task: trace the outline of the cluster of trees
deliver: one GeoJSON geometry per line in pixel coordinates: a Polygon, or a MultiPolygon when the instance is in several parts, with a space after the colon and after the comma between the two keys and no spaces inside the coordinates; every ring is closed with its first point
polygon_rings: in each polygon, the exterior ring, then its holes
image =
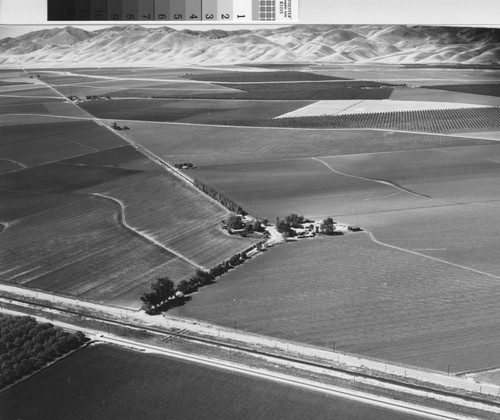
{"type": "Polygon", "coordinates": [[[253,232],[259,232],[261,233],[265,231],[264,226],[267,222],[267,220],[260,221],[256,220],[252,222],[250,221],[244,223],[241,217],[233,213],[228,215],[225,222],[225,226],[230,234],[234,230],[238,231],[243,230],[240,234],[244,237],[253,232]]]}
{"type": "Polygon", "coordinates": [[[298,228],[302,226],[302,224],[306,222],[304,216],[299,216],[293,213],[287,216],[286,216],[284,220],[280,220],[277,216],[276,224],[277,230],[286,237],[291,237],[295,236],[294,228],[298,228]]]}
{"type": "Polygon", "coordinates": [[[217,191],[211,187],[205,184],[197,179],[194,179],[194,185],[200,190],[212,198],[216,200],[231,211],[239,214],[246,215],[247,213],[238,205],[233,201],[227,197],[217,191]]]}
{"type": "Polygon", "coordinates": [[[86,95],[86,99],[89,100],[97,100],[104,99],[109,100],[112,98],[108,95],[86,95]]]}
{"type": "Polygon", "coordinates": [[[187,162],[185,163],[178,163],[174,165],[175,168],[180,169],[190,169],[194,167],[194,166],[191,162],[187,162]]]}
{"type": "Polygon", "coordinates": [[[195,273],[189,280],[182,280],[177,286],[167,277],[161,278],[152,283],[148,292],[143,293],[140,298],[143,303],[142,307],[149,315],[157,314],[163,310],[167,310],[169,305],[174,305],[185,300],[185,295],[195,292],[201,287],[213,283],[215,279],[235,267],[241,264],[248,258],[245,252],[235,254],[229,259],[206,271],[198,269],[195,273]]]}
{"type": "Polygon", "coordinates": [[[143,309],[145,309],[147,313],[154,313],[159,307],[170,299],[176,296],[176,288],[173,281],[167,277],[163,277],[158,279],[150,285],[150,290],[146,292],[141,295],[140,299],[143,303],[143,309]]]}
{"type": "Polygon", "coordinates": [[[129,127],[127,126],[122,126],[124,127],[119,126],[116,122],[113,122],[112,127],[115,130],[129,130],[129,127]]]}
{"type": "Polygon", "coordinates": [[[331,217],[330,217],[322,221],[321,227],[321,231],[326,234],[328,235],[332,235],[338,233],[336,232],[335,231],[335,223],[331,217]]]}
{"type": "Polygon", "coordinates": [[[42,367],[56,357],[78,348],[87,340],[83,333],[79,331],[73,334],[64,331],[48,323],[38,323],[33,317],[25,316],[20,317],[5,315],[0,315],[0,389],[5,386],[42,367]]]}

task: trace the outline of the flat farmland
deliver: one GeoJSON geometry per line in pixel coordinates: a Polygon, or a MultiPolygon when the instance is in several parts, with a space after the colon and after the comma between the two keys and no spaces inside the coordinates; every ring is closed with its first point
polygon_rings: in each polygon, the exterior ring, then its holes
{"type": "Polygon", "coordinates": [[[18,85],[0,88],[0,97],[15,96],[42,97],[55,98],[62,99],[56,93],[44,84],[28,84],[24,85],[18,85]]]}
{"type": "Polygon", "coordinates": [[[476,84],[464,84],[442,85],[436,85],[427,87],[430,89],[437,89],[442,90],[462,93],[500,97],[500,83],[488,84],[476,84]]]}
{"type": "MultiPolygon", "coordinates": [[[[49,137],[67,140],[67,141],[80,144],[83,147],[91,148],[90,152],[100,150],[121,146],[125,143],[122,140],[108,130],[97,124],[93,121],[85,120],[67,120],[52,119],[48,117],[35,118],[26,124],[6,125],[0,125],[0,145],[4,145],[21,142],[39,139],[43,141],[43,139],[49,137]]],[[[28,120],[32,119],[31,115],[28,120]]],[[[24,121],[28,118],[24,117],[24,121]]]]}
{"type": "Polygon", "coordinates": [[[86,299],[137,308],[141,305],[138,298],[155,278],[167,275],[179,280],[193,274],[194,268],[183,260],[124,228],[119,222],[119,210],[116,205],[100,198],[84,196],[79,199],[17,219],[8,225],[1,235],[1,258],[4,262],[0,281],[58,294],[78,296],[86,299]]]}
{"type": "Polygon", "coordinates": [[[189,79],[201,81],[206,81],[220,83],[224,84],[229,82],[234,83],[269,82],[303,81],[337,80],[346,80],[341,78],[313,73],[298,71],[283,70],[281,71],[222,71],[203,73],[186,74],[182,77],[189,79]]]}
{"type": "Polygon", "coordinates": [[[219,222],[227,217],[229,212],[194,188],[184,184],[171,174],[162,172],[153,176],[138,176],[124,179],[120,182],[89,187],[85,191],[96,191],[118,200],[123,203],[127,223],[141,231],[146,233],[161,243],[179,252],[184,256],[207,268],[212,267],[236,253],[248,248],[254,241],[237,237],[231,237],[224,234],[218,229],[219,222]]]}
{"type": "Polygon", "coordinates": [[[433,201],[425,197],[413,195],[380,183],[374,183],[368,180],[346,176],[333,172],[320,161],[309,159],[288,160],[204,166],[199,167],[191,172],[195,177],[232,198],[252,214],[274,220],[277,215],[281,218],[291,213],[303,214],[307,217],[318,218],[325,218],[332,215],[342,215],[346,218],[353,214],[371,212],[389,211],[394,208],[409,208],[435,205],[433,201]]]}
{"type": "Polygon", "coordinates": [[[480,203],[461,204],[409,209],[384,213],[374,213],[362,215],[353,215],[352,220],[370,230],[379,241],[465,267],[463,277],[467,279],[472,269],[488,274],[493,285],[500,279],[500,268],[498,262],[498,256],[500,252],[500,240],[497,233],[500,228],[500,223],[497,216],[500,209],[500,200],[480,203]]]}
{"type": "Polygon", "coordinates": [[[215,286],[201,290],[188,305],[172,309],[174,315],[191,317],[231,327],[236,323],[238,329],[332,348],[334,341],[337,350],[445,371],[449,364],[452,371],[473,370],[498,365],[500,361],[500,340],[497,333],[499,313],[498,301],[500,280],[465,270],[409,253],[389,248],[372,242],[366,234],[361,234],[301,241],[285,246],[279,246],[251,260],[240,268],[221,277],[215,286]]]}
{"type": "Polygon", "coordinates": [[[350,114],[344,113],[337,115],[321,115],[298,117],[287,117],[276,119],[253,120],[249,122],[233,122],[232,125],[243,125],[250,123],[255,126],[274,127],[309,128],[350,128],[355,129],[359,128],[412,131],[428,133],[449,133],[474,131],[489,131],[500,128],[500,107],[486,107],[470,106],[456,109],[429,109],[410,111],[379,112],[350,114]]]}
{"type": "Polygon", "coordinates": [[[410,67],[383,65],[379,66],[375,65],[353,65],[345,64],[341,67],[311,66],[308,71],[323,75],[358,80],[372,80],[380,82],[399,83],[406,83],[411,86],[454,84],[475,83],[490,83],[494,82],[500,78],[500,70],[482,69],[446,68],[436,67],[410,67]]]}
{"type": "Polygon", "coordinates": [[[47,136],[42,139],[26,140],[22,141],[22,146],[17,142],[7,144],[0,146],[0,155],[4,158],[20,162],[29,167],[55,161],[66,158],[85,154],[94,150],[83,145],[62,139],[47,136]]]}
{"type": "Polygon", "coordinates": [[[500,144],[491,145],[421,150],[375,154],[365,154],[337,157],[325,157],[320,159],[333,169],[343,173],[372,180],[372,184],[376,184],[377,180],[388,181],[417,194],[421,194],[433,199],[444,200],[450,203],[479,203],[500,200],[500,144]]]}
{"type": "Polygon", "coordinates": [[[23,167],[23,166],[18,163],[15,162],[4,158],[0,158],[0,173],[9,172],[17,170],[23,167]]]}
{"type": "Polygon", "coordinates": [[[64,359],[0,396],[0,416],[6,420],[21,418],[26,420],[48,418],[55,419],[102,419],[129,418],[168,419],[253,419],[286,418],[290,420],[308,418],[323,419],[340,418],[358,420],[375,417],[390,420],[412,420],[416,417],[291,386],[178,360],[155,354],[147,354],[111,346],[97,345],[82,350],[64,359]]]}
{"type": "Polygon", "coordinates": [[[57,162],[49,164],[37,166],[20,171],[0,175],[0,188],[17,191],[33,191],[49,193],[73,192],[96,185],[136,174],[139,172],[132,170],[101,166],[85,166],[65,164],[57,162]]]}
{"type": "Polygon", "coordinates": [[[368,99],[385,99],[389,98],[393,89],[372,81],[330,81],[293,82],[246,83],[222,84],[220,85],[239,90],[234,93],[218,94],[214,94],[212,98],[226,99],[230,98],[241,99],[268,100],[329,100],[368,99]]]}
{"type": "Polygon", "coordinates": [[[234,100],[208,100],[199,99],[195,100],[141,99],[120,99],[122,100],[86,102],[80,104],[86,111],[99,118],[122,120],[134,120],[168,122],[178,122],[202,124],[208,124],[230,119],[244,119],[271,118],[311,104],[311,101],[268,101],[234,100]]]}
{"type": "Polygon", "coordinates": [[[437,135],[431,135],[372,130],[328,130],[244,127],[217,127],[175,124],[160,124],[140,122],[124,122],[132,129],[123,134],[158,156],[172,163],[183,162],[191,162],[196,166],[232,163],[244,163],[274,160],[283,160],[296,158],[394,151],[488,144],[495,144],[494,141],[437,135]]]}
{"type": "Polygon", "coordinates": [[[62,85],[53,84],[56,89],[67,97],[72,96],[84,97],[88,95],[108,95],[115,98],[139,97],[179,97],[203,94],[233,92],[235,89],[214,85],[208,83],[192,82],[184,80],[172,81],[136,80],[102,79],[104,80],[89,78],[86,82],[66,83],[62,85]]]}
{"type": "Polygon", "coordinates": [[[389,99],[397,101],[408,101],[441,102],[445,102],[487,106],[500,106],[500,98],[494,96],[482,95],[475,93],[469,93],[457,92],[450,90],[431,89],[428,87],[426,88],[414,88],[410,89],[406,88],[395,88],[392,93],[389,99]]]}

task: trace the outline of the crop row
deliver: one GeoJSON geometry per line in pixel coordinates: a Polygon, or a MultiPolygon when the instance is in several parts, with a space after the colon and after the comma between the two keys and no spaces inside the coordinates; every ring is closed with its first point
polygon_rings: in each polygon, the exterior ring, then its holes
{"type": "Polygon", "coordinates": [[[245,125],[275,127],[306,128],[362,128],[393,129],[411,131],[442,133],[448,133],[468,131],[479,131],[487,129],[500,129],[500,107],[485,107],[483,108],[469,108],[388,112],[351,114],[345,115],[327,115],[245,121],[241,122],[237,121],[225,122],[229,125],[245,125]]]}

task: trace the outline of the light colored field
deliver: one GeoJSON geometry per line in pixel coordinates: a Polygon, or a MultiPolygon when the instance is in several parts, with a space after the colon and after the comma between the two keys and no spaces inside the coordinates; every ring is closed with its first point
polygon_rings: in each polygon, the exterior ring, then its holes
{"type": "Polygon", "coordinates": [[[404,111],[451,109],[455,109],[471,107],[481,107],[486,105],[474,105],[463,103],[441,102],[419,101],[400,101],[399,100],[370,100],[354,101],[350,100],[342,101],[319,101],[315,103],[288,113],[281,115],[278,118],[330,115],[342,115],[383,112],[404,111]]]}
{"type": "Polygon", "coordinates": [[[2,246],[0,252],[0,257],[3,262],[0,281],[36,289],[46,290],[58,294],[67,294],[93,300],[134,307],[140,307],[139,296],[156,278],[167,275],[177,280],[191,275],[194,271],[193,267],[174,255],[133,234],[118,223],[118,210],[116,206],[99,198],[83,198],[29,215],[12,223],[1,234],[2,246]]]}

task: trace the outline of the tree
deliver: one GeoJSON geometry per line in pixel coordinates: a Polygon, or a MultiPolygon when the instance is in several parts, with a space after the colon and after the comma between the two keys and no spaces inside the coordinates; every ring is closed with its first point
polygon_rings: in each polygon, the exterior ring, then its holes
{"type": "Polygon", "coordinates": [[[151,291],[157,294],[161,303],[171,297],[175,296],[175,287],[174,282],[166,277],[162,277],[164,278],[159,278],[156,282],[151,285],[151,291]]]}
{"type": "Polygon", "coordinates": [[[304,221],[304,216],[299,216],[296,214],[293,213],[287,216],[286,215],[285,221],[290,227],[295,228],[299,227],[304,221]]]}
{"type": "Polygon", "coordinates": [[[323,220],[321,227],[322,232],[328,235],[333,235],[335,232],[335,223],[331,217],[327,218],[328,219],[323,220]]]}
{"type": "Polygon", "coordinates": [[[233,213],[227,217],[226,221],[228,230],[230,229],[233,230],[237,230],[242,228],[243,226],[242,222],[240,217],[239,217],[233,213]]]}

